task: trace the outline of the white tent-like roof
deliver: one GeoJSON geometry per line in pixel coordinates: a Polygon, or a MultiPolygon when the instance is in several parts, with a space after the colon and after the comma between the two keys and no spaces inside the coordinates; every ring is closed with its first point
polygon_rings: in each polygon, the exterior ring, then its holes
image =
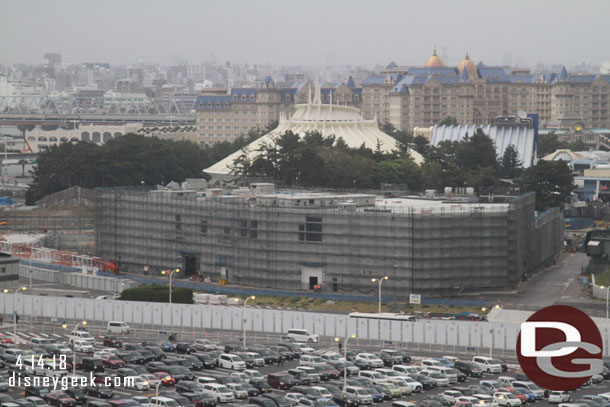
{"type": "MultiPolygon", "coordinates": [[[[375,150],[379,147],[383,152],[389,152],[398,148],[396,139],[384,133],[378,128],[376,119],[364,120],[361,115],[359,109],[352,107],[329,104],[321,104],[320,87],[316,85],[316,94],[314,102],[296,105],[296,109],[290,118],[286,118],[281,115],[278,127],[267,134],[254,141],[244,148],[232,154],[203,171],[209,174],[214,179],[229,179],[233,177],[231,171],[234,161],[246,151],[251,161],[260,154],[258,150],[264,145],[272,145],[276,138],[288,131],[303,136],[308,132],[318,131],[325,137],[333,135],[337,138],[341,137],[350,148],[358,148],[363,144],[368,148],[375,150]]],[[[417,151],[409,150],[410,155],[417,164],[421,164],[425,160],[417,151]]]]}

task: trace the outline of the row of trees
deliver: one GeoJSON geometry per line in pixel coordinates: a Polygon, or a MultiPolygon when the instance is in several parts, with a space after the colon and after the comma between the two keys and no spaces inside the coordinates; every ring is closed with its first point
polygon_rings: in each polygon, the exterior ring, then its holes
{"type": "Polygon", "coordinates": [[[102,145],[87,142],[65,143],[52,147],[39,155],[37,165],[33,171],[33,181],[26,194],[26,203],[31,204],[44,197],[72,186],[79,186],[88,188],[166,184],[171,181],[181,182],[188,178],[199,178],[203,176],[202,170],[232,153],[269,131],[269,127],[251,130],[247,136],[242,137],[231,143],[227,142],[215,144],[209,147],[203,147],[187,141],[172,141],[139,135],[129,134],[112,140],[102,145]]]}
{"type": "Polygon", "coordinates": [[[510,186],[506,179],[515,181],[522,191],[536,191],[541,197],[538,206],[540,210],[559,205],[570,197],[573,182],[570,170],[564,162],[543,163],[524,171],[515,147],[511,145],[505,151],[501,159],[497,160],[495,144],[481,129],[459,141],[445,141],[436,146],[430,146],[425,138],[413,138],[409,133],[401,133],[387,126],[382,129],[399,140],[399,148],[388,154],[379,149],[372,150],[365,147],[349,148],[342,138],[325,137],[314,131],[301,137],[289,131],[279,136],[274,143],[265,144],[257,151],[258,155],[253,160],[249,151],[243,148],[243,154],[234,162],[233,173],[246,177],[256,176],[270,177],[285,185],[334,188],[378,188],[382,183],[407,184],[409,191],[421,191],[425,189],[441,189],[445,187],[472,187],[477,188],[510,186]],[[409,153],[410,147],[424,155],[426,161],[420,166],[415,163],[409,153]]]}
{"type": "Polygon", "coordinates": [[[231,143],[217,143],[210,147],[203,147],[187,142],[175,142],[137,135],[128,135],[114,139],[101,146],[86,142],[61,144],[41,153],[33,174],[34,180],[26,194],[27,203],[32,204],[47,195],[75,185],[89,188],[167,184],[170,180],[179,182],[191,177],[197,178],[203,176],[202,170],[240,149],[244,152],[233,164],[233,172],[244,177],[257,176],[270,177],[287,186],[298,186],[352,189],[356,188],[375,189],[382,184],[406,184],[410,191],[421,191],[425,189],[441,189],[447,186],[480,188],[506,186],[504,179],[514,179],[523,191],[535,190],[539,195],[539,209],[557,205],[569,198],[572,187],[572,177],[565,162],[543,163],[524,171],[516,150],[512,145],[507,148],[501,160],[497,160],[494,142],[480,130],[460,141],[446,141],[431,147],[425,137],[413,137],[410,133],[398,131],[388,124],[381,129],[398,140],[397,149],[389,153],[383,152],[379,146],[374,150],[364,147],[350,148],[342,138],[324,137],[315,131],[301,137],[291,132],[280,135],[275,142],[262,146],[256,159],[249,159],[247,145],[277,126],[273,123],[266,127],[253,130],[247,135],[231,143]],[[425,156],[425,161],[421,166],[416,164],[410,155],[410,148],[425,156]]]}

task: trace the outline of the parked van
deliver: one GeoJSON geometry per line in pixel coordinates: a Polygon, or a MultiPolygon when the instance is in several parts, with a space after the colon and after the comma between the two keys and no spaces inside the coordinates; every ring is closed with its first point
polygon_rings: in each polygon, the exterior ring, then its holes
{"type": "Polygon", "coordinates": [[[429,366],[426,370],[436,371],[441,373],[445,375],[449,381],[450,385],[451,384],[457,383],[458,379],[457,378],[457,374],[453,372],[451,368],[439,366],[429,366]]]}
{"type": "Polygon", "coordinates": [[[104,372],[105,370],[101,359],[97,358],[84,357],[82,361],[81,369],[86,372],[104,372]]]}
{"type": "Polygon", "coordinates": [[[302,366],[316,366],[325,365],[326,361],[319,356],[315,355],[302,355],[299,359],[299,365],[302,366]]]}
{"type": "Polygon", "coordinates": [[[513,383],[516,379],[512,377],[506,376],[501,376],[497,379],[500,384],[505,387],[512,387],[512,381],[513,383]]]}
{"type": "Polygon", "coordinates": [[[95,343],[95,340],[88,331],[72,331],[70,334],[68,342],[69,344],[73,344],[74,341],[83,341],[87,342],[92,345],[95,343]]]}
{"type": "Polygon", "coordinates": [[[273,388],[280,389],[288,389],[299,384],[298,380],[292,375],[288,373],[284,372],[280,372],[278,373],[272,373],[268,374],[267,379],[268,384],[273,388]]]}
{"type": "Polygon", "coordinates": [[[179,407],[179,405],[174,399],[167,397],[163,397],[159,396],[161,397],[151,397],[150,402],[150,404],[155,405],[157,405],[161,407],[179,407]]]}
{"type": "Polygon", "coordinates": [[[290,341],[295,342],[300,342],[317,343],[319,340],[319,336],[311,333],[309,331],[302,329],[290,329],[288,332],[287,337],[290,341]]]}
{"type": "Polygon", "coordinates": [[[502,367],[500,363],[495,359],[483,356],[476,356],[472,358],[472,362],[480,368],[483,372],[494,373],[502,373],[502,367]]]}
{"type": "Polygon", "coordinates": [[[219,356],[219,366],[225,368],[233,370],[246,370],[246,365],[244,361],[237,355],[224,353],[219,356]]]}
{"type": "Polygon", "coordinates": [[[537,400],[543,399],[544,395],[544,390],[532,382],[517,381],[513,381],[512,383],[512,387],[519,389],[525,389],[527,392],[535,395],[537,400]]]}
{"type": "Polygon", "coordinates": [[[107,325],[107,333],[110,334],[129,334],[130,332],[130,327],[127,323],[120,321],[110,321],[107,325]]]}

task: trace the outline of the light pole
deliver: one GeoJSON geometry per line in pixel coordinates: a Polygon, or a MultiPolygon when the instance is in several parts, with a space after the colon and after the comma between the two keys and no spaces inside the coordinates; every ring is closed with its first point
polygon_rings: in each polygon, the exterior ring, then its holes
{"type": "Polygon", "coordinates": [[[378,294],[378,313],[381,313],[381,303],[382,299],[381,292],[381,285],[384,280],[388,280],[389,278],[388,276],[384,276],[384,277],[378,279],[374,278],[371,279],[372,282],[378,282],[379,287],[378,294]]]}
{"type": "Polygon", "coordinates": [[[172,275],[175,273],[179,273],[181,269],[177,268],[173,270],[162,271],[161,274],[164,275],[169,275],[169,304],[173,303],[172,302],[172,275]]]}
{"type": "MultiPolygon", "coordinates": [[[[492,358],[492,344],[494,337],[493,335],[494,333],[491,323],[491,322],[487,316],[487,320],[489,327],[489,335],[490,333],[489,342],[489,357],[492,358]]],[[[492,308],[498,309],[501,308],[500,305],[496,305],[492,308]]],[[[488,311],[488,309],[484,307],[482,309],[483,313],[484,312],[488,311]]]]}
{"type": "Polygon", "coordinates": [[[246,334],[245,315],[245,310],[247,302],[251,299],[253,300],[257,297],[253,296],[250,296],[245,299],[242,309],[242,325],[243,339],[242,339],[244,350],[246,347],[246,334]]]}
{"type": "Polygon", "coordinates": [[[603,290],[605,289],[606,291],[606,319],[610,318],[609,317],[609,300],[610,286],[606,287],[602,285],[602,286],[599,287],[603,290]]]}
{"type": "MultiPolygon", "coordinates": [[[[72,340],[73,354],[73,375],[76,376],[76,353],[74,340],[72,340]]],[[[75,326],[74,331],[77,331],[78,327],[82,324],[84,326],[88,325],[87,324],[87,321],[81,321],[75,326]]]]}
{"type": "MultiPolygon", "coordinates": [[[[14,292],[13,299],[13,319],[14,331],[13,333],[16,338],[17,317],[16,308],[16,294],[20,291],[26,291],[28,287],[23,286],[23,287],[16,288],[18,289],[14,292]]],[[[9,289],[4,289],[3,292],[5,293],[9,293],[9,289]]]]}
{"type": "MultiPolygon", "coordinates": [[[[355,338],[357,334],[353,334],[350,336],[346,336],[344,342],[343,346],[344,352],[344,380],[343,391],[344,393],[346,388],[347,382],[347,345],[349,338],[355,338]]],[[[334,340],[336,342],[340,342],[341,339],[339,337],[335,337],[334,340]]]]}

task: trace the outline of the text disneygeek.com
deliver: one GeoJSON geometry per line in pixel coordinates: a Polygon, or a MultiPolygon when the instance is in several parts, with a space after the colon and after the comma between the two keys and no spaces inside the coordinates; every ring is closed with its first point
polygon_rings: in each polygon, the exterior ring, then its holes
{"type": "Polygon", "coordinates": [[[28,376],[22,377],[13,373],[9,378],[8,382],[10,387],[44,387],[48,388],[52,386],[54,391],[60,389],[65,391],[71,388],[92,386],[95,387],[133,387],[135,384],[135,377],[108,377],[98,378],[96,383],[92,372],[87,376],[64,376],[60,377],[38,376],[28,376]],[[103,383],[98,382],[103,379],[103,383]]]}

